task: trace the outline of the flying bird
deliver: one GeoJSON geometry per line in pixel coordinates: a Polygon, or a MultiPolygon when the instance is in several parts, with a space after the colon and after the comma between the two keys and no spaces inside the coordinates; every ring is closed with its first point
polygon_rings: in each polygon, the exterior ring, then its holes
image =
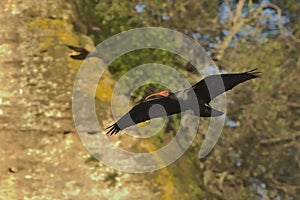
{"type": "MultiPolygon", "coordinates": [[[[259,72],[254,69],[243,73],[223,74],[209,76],[203,79],[191,87],[177,92],[162,91],[160,92],[154,93],[146,97],[144,102],[142,102],[136,105],[128,112],[121,117],[118,121],[107,128],[108,129],[107,134],[113,135],[126,128],[151,119],[156,118],[163,117],[184,112],[191,109],[195,115],[201,117],[215,117],[223,115],[224,113],[213,108],[209,105],[210,101],[219,95],[231,89],[241,83],[258,77],[259,72]]],[[[70,45],[65,45],[73,51],[80,53],[79,54],[69,56],[73,59],[82,60],[92,57],[101,58],[99,59],[108,60],[104,57],[96,52],[91,52],[82,47],[78,47],[70,45]]],[[[94,132],[89,133],[94,135],[94,132]]]]}
{"type": "Polygon", "coordinates": [[[78,47],[70,45],[66,45],[68,48],[78,53],[80,53],[75,55],[70,55],[71,58],[77,60],[83,60],[87,58],[94,57],[99,58],[103,60],[108,60],[105,57],[97,53],[92,51],[92,52],[89,51],[82,47],[78,47]]]}
{"type": "Polygon", "coordinates": [[[134,106],[130,111],[125,114],[116,122],[107,128],[108,129],[107,134],[113,135],[126,128],[148,120],[150,119],[167,116],[184,112],[191,109],[195,115],[201,117],[215,117],[223,115],[224,113],[213,108],[209,105],[210,101],[219,95],[231,89],[241,83],[258,77],[259,72],[254,69],[243,73],[221,74],[208,76],[189,88],[176,92],[163,91],[156,93],[154,93],[146,97],[144,102],[142,102],[134,106]]]}

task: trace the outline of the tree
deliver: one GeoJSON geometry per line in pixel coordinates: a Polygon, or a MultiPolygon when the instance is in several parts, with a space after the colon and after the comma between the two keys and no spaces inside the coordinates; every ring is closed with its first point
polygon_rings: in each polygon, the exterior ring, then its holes
{"type": "MultiPolygon", "coordinates": [[[[238,199],[242,197],[250,199],[257,198],[296,198],[300,191],[299,161],[299,140],[300,136],[299,129],[300,124],[299,119],[300,114],[298,80],[297,73],[300,67],[299,54],[299,40],[300,30],[299,15],[300,9],[297,0],[286,2],[277,0],[272,2],[247,0],[233,1],[229,0],[219,1],[214,0],[192,1],[169,1],[165,2],[147,0],[138,3],[129,1],[111,0],[102,1],[77,1],[77,6],[84,23],[88,24],[86,33],[92,36],[96,43],[100,42],[114,34],[133,28],[148,26],[156,26],[174,29],[189,35],[200,42],[212,55],[220,66],[229,72],[249,70],[256,67],[263,72],[261,79],[243,85],[233,93],[229,93],[228,117],[235,122],[234,127],[226,126],[223,131],[223,135],[211,155],[203,161],[199,161],[195,152],[199,149],[202,139],[198,136],[190,151],[179,161],[168,169],[173,173],[182,175],[178,178],[173,177],[178,189],[183,187],[177,181],[191,171],[197,175],[192,177],[188,176],[190,187],[177,190],[198,198],[210,198],[238,199]],[[182,167],[185,173],[179,174],[182,167]],[[191,164],[185,166],[184,161],[191,164]]],[[[144,50],[120,58],[111,65],[110,72],[117,78],[131,68],[147,61],[162,59],[162,63],[175,65],[177,69],[187,70],[189,65],[183,61],[165,52],[144,50]]],[[[149,87],[143,87],[136,95],[137,100],[145,96],[149,87]]],[[[166,134],[160,137],[165,140],[170,136],[166,134]]],[[[175,118],[171,127],[178,124],[175,118]]],[[[203,121],[201,125],[205,125],[208,121],[203,121]]],[[[191,81],[197,81],[193,76],[191,81]]]]}

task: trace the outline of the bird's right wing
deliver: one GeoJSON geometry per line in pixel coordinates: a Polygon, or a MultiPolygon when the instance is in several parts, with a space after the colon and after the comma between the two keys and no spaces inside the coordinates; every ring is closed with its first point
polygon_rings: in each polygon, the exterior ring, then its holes
{"type": "Polygon", "coordinates": [[[66,45],[68,48],[77,52],[83,52],[83,51],[87,52],[87,50],[86,49],[82,47],[78,47],[70,45],[66,45]]]}
{"type": "Polygon", "coordinates": [[[248,80],[258,77],[258,73],[255,69],[247,72],[241,73],[228,74],[224,74],[212,75],[205,78],[193,86],[193,88],[196,94],[200,96],[202,100],[204,100],[205,103],[209,103],[212,99],[221,94],[231,89],[237,85],[248,80]]]}
{"type": "Polygon", "coordinates": [[[179,102],[175,99],[167,97],[162,97],[164,98],[160,98],[147,101],[138,104],[133,107],[130,111],[125,114],[115,123],[109,127],[108,126],[108,130],[107,134],[117,134],[119,131],[124,129],[130,126],[155,118],[162,117],[175,114],[181,112],[179,102]]]}

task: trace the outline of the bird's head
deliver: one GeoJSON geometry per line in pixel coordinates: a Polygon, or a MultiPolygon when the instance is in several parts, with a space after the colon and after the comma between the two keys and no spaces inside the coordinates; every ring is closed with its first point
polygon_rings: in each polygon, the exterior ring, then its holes
{"type": "Polygon", "coordinates": [[[149,95],[144,99],[146,100],[150,99],[152,97],[157,96],[164,97],[168,97],[170,93],[171,92],[164,90],[166,91],[163,91],[155,93],[149,95]]]}

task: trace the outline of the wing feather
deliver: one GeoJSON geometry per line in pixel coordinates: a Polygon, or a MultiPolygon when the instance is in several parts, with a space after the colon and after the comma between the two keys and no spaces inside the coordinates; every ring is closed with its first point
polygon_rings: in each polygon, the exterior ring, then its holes
{"type": "Polygon", "coordinates": [[[192,87],[194,90],[197,96],[198,96],[206,103],[208,103],[213,99],[219,95],[229,90],[230,90],[237,85],[248,80],[258,77],[259,72],[256,71],[256,69],[254,69],[247,72],[241,73],[230,74],[226,74],[212,75],[205,78],[196,84],[192,87]]]}
{"type": "Polygon", "coordinates": [[[109,127],[108,126],[108,130],[107,134],[117,134],[119,131],[124,129],[130,126],[146,121],[150,119],[176,114],[181,112],[180,107],[180,105],[177,99],[173,99],[168,97],[161,97],[163,98],[155,99],[151,100],[140,103],[134,106],[130,111],[125,114],[115,123],[109,127]]]}

